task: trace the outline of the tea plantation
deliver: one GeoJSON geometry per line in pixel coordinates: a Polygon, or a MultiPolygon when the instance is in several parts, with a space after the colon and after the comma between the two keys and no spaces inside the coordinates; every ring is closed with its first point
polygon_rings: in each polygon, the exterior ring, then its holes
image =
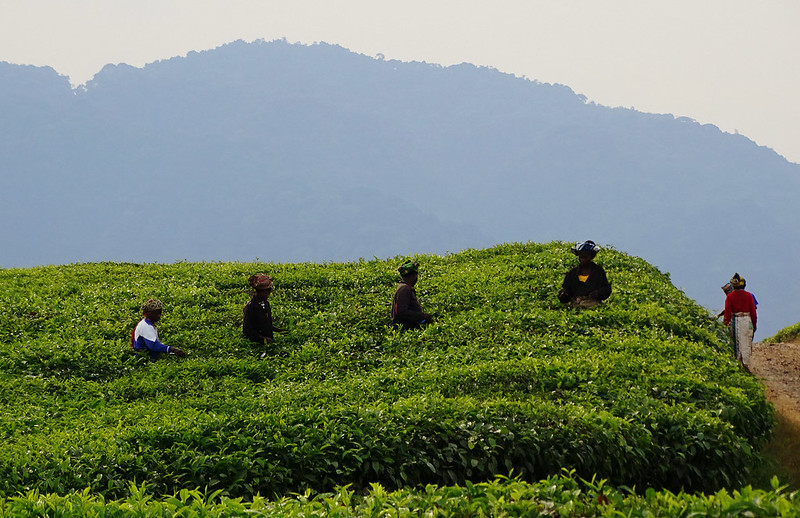
{"type": "Polygon", "coordinates": [[[0,508],[51,493],[87,503],[132,498],[142,484],[156,498],[203,500],[186,492],[197,489],[227,502],[321,492],[347,499],[389,491],[397,500],[447,488],[524,488],[549,477],[568,487],[580,480],[604,480],[611,486],[670,491],[710,492],[743,487],[759,460],[757,452],[770,435],[774,419],[761,385],[734,362],[721,324],[672,285],[668,277],[641,259],[606,248],[597,258],[611,280],[614,294],[598,309],[566,309],[555,299],[563,274],[576,262],[566,243],[512,244],[442,256],[417,256],[421,266],[417,293],[425,310],[439,314],[435,325],[402,334],[389,326],[389,307],[401,258],[329,264],[197,263],[157,264],[104,263],[0,270],[0,498],[0,508]],[[249,299],[246,278],[261,270],[276,280],[271,302],[276,324],[289,330],[266,347],[251,343],[241,336],[242,307],[249,299]],[[140,316],[139,305],[151,296],[166,304],[158,329],[161,340],[191,353],[187,358],[166,357],[154,362],[132,355],[129,336],[140,316]]]}
{"type": "Polygon", "coordinates": [[[796,323],[780,330],[774,335],[764,340],[764,342],[772,343],[789,342],[797,342],[800,338],[800,323],[796,323]]]}

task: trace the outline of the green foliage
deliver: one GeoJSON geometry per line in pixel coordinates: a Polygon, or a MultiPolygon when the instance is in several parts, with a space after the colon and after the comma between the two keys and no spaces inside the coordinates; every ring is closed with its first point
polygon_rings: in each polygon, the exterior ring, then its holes
{"type": "Polygon", "coordinates": [[[782,329],[775,334],[775,335],[764,340],[764,342],[773,343],[781,343],[792,342],[797,341],[800,337],[800,322],[782,329]]]}
{"type": "Polygon", "coordinates": [[[786,493],[774,478],[770,490],[759,490],[748,487],[735,491],[721,490],[712,495],[648,491],[643,494],[610,485],[604,480],[578,478],[573,472],[549,477],[533,484],[501,476],[487,482],[448,486],[427,485],[418,489],[387,490],[379,484],[371,484],[364,492],[357,492],[348,487],[336,487],[331,492],[317,493],[310,491],[274,499],[266,499],[256,495],[250,502],[226,497],[219,491],[181,490],[172,495],[154,497],[145,485],[130,485],[128,497],[118,500],[107,500],[88,491],[70,493],[63,496],[35,491],[0,500],[0,516],[59,516],[156,517],[171,516],[194,517],[253,517],[270,516],[293,517],[367,517],[384,516],[403,517],[436,516],[470,517],[489,516],[527,517],[536,516],[581,517],[620,517],[672,518],[680,516],[726,517],[749,516],[772,517],[800,517],[800,493],[786,493]]]}
{"type": "Polygon", "coordinates": [[[599,255],[615,290],[606,304],[591,310],[566,309],[555,299],[563,274],[575,262],[564,243],[503,245],[444,256],[422,256],[418,295],[426,310],[441,315],[433,326],[403,334],[388,326],[389,305],[396,282],[399,258],[338,264],[182,263],[171,265],[106,263],[0,270],[0,427],[0,495],[90,490],[107,498],[123,498],[137,482],[157,496],[200,487],[228,498],[330,491],[345,485],[359,492],[380,485],[391,490],[429,484],[462,486],[513,472],[531,482],[571,469],[586,480],[596,475],[616,485],[711,491],[744,484],[774,421],[759,381],[740,370],[731,356],[723,327],[671,285],[668,277],[644,261],[609,249],[599,255]],[[290,330],[266,348],[246,341],[239,331],[248,275],[263,270],[276,279],[271,301],[277,325],[290,330]],[[158,328],[162,340],[190,352],[188,359],[166,357],[154,362],[132,356],[128,342],[143,300],[161,298],[166,308],[158,328]]]}

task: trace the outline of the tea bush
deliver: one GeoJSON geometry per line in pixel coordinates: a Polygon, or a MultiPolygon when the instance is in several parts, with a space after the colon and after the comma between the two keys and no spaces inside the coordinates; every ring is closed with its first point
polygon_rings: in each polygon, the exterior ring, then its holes
{"type": "Polygon", "coordinates": [[[641,259],[607,248],[598,257],[614,287],[612,297],[597,309],[566,309],[555,298],[564,272],[576,262],[564,243],[511,244],[441,256],[422,256],[417,294],[426,310],[440,315],[434,325],[404,334],[389,326],[389,307],[401,258],[324,264],[215,263],[137,264],[101,263],[0,270],[0,440],[0,496],[32,491],[64,493],[86,489],[107,498],[124,498],[134,481],[158,496],[200,487],[233,498],[333,490],[346,485],[359,492],[375,484],[391,489],[428,484],[464,485],[512,472],[531,482],[571,469],[582,478],[597,476],[617,485],[711,491],[744,485],[774,422],[759,381],[743,372],[732,358],[723,327],[673,286],[668,277],[641,259]],[[271,301],[277,325],[290,330],[266,347],[246,341],[239,330],[249,274],[264,270],[276,279],[271,301]],[[157,328],[163,341],[191,352],[188,358],[166,357],[154,362],[130,354],[129,333],[141,317],[138,305],[149,297],[161,298],[166,308],[157,328]]]}
{"type": "Polygon", "coordinates": [[[452,486],[428,485],[422,488],[388,491],[379,484],[372,484],[362,493],[347,487],[338,487],[327,493],[310,492],[273,499],[256,496],[250,501],[225,497],[220,491],[184,490],[156,498],[145,485],[130,485],[129,496],[119,500],[107,500],[101,495],[90,494],[88,490],[65,495],[45,494],[34,491],[0,500],[0,516],[52,516],[157,517],[170,516],[193,517],[340,517],[344,518],[386,516],[404,517],[435,516],[472,517],[476,516],[531,517],[541,516],[576,517],[612,517],[673,518],[678,516],[729,517],[748,516],[771,517],[800,517],[800,493],[786,493],[774,478],[769,490],[747,488],[731,491],[721,490],[711,495],[649,490],[639,495],[626,488],[618,488],[596,479],[581,479],[573,473],[562,473],[532,484],[506,477],[498,477],[490,481],[452,486]]]}
{"type": "Polygon", "coordinates": [[[764,342],[772,343],[791,342],[796,342],[800,336],[800,323],[796,323],[780,330],[774,335],[764,340],[764,342]]]}

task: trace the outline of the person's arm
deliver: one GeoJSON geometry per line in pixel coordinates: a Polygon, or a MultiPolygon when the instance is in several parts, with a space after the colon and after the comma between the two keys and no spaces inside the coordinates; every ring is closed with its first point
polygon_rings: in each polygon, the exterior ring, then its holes
{"type": "Polygon", "coordinates": [[[257,321],[256,332],[258,337],[259,337],[267,343],[271,343],[273,340],[273,335],[274,327],[272,324],[272,320],[262,313],[258,315],[257,321]]]}
{"type": "Polygon", "coordinates": [[[757,327],[757,311],[756,307],[755,300],[751,295],[749,298],[750,306],[750,310],[749,310],[754,331],[754,333],[757,327]]]}
{"type": "Polygon", "coordinates": [[[259,333],[266,343],[270,343],[273,342],[274,336],[273,337],[274,327],[272,317],[271,306],[267,300],[264,303],[266,307],[266,312],[259,312],[258,325],[259,333]]]}
{"type": "Polygon", "coordinates": [[[157,339],[154,341],[147,341],[148,349],[154,352],[163,353],[170,353],[171,347],[164,344],[159,340],[157,339]]]}
{"type": "Polygon", "coordinates": [[[731,303],[731,296],[733,291],[726,296],[724,312],[723,322],[726,326],[730,324],[732,314],[731,303]]]}
{"type": "Polygon", "coordinates": [[[595,271],[591,274],[597,276],[596,281],[597,288],[589,295],[592,298],[598,300],[605,300],[611,295],[611,288],[603,268],[599,266],[596,266],[595,271]]]}
{"type": "Polygon", "coordinates": [[[144,346],[150,351],[156,353],[165,353],[174,354],[177,356],[185,356],[185,354],[182,350],[178,348],[173,346],[169,346],[163,343],[156,337],[155,340],[149,339],[143,336],[140,336],[140,340],[142,341],[144,346]]]}
{"type": "Polygon", "coordinates": [[[572,269],[566,273],[562,282],[562,286],[557,296],[561,303],[568,303],[572,296],[571,289],[571,281],[570,277],[572,273],[572,269]]]}

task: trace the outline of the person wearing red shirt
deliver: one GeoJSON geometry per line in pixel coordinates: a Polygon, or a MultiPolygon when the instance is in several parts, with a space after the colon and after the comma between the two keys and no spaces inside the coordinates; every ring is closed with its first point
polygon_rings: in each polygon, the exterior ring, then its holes
{"type": "Polygon", "coordinates": [[[736,272],[730,282],[733,289],[726,297],[723,322],[729,327],[734,344],[734,352],[735,356],[749,372],[749,365],[752,348],[753,335],[757,328],[757,315],[755,301],[751,293],[745,291],[746,281],[736,272]]]}

